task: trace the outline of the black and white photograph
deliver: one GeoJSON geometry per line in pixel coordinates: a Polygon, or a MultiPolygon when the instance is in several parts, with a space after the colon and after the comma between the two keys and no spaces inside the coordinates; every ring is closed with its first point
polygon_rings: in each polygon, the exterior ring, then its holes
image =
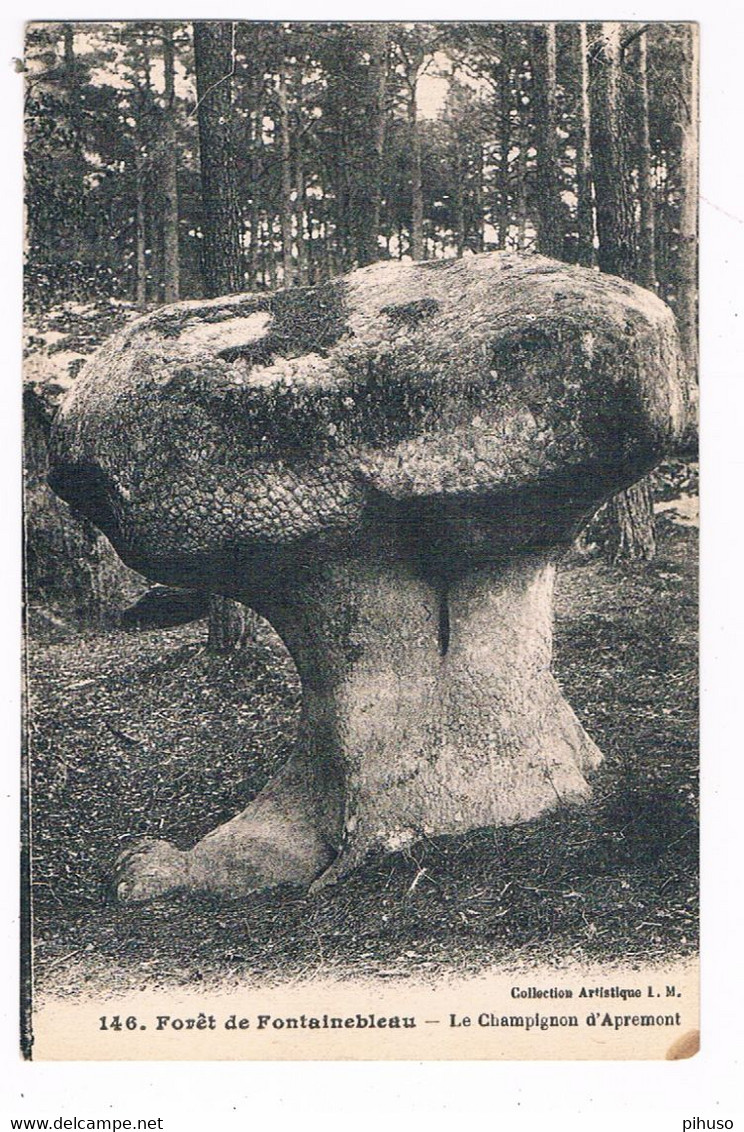
{"type": "Polygon", "coordinates": [[[31,1060],[513,1059],[686,1060],[699,1051],[698,938],[698,24],[687,22],[150,20],[29,22],[19,68],[24,86],[25,256],[23,292],[24,593],[21,1050],[31,1060]]]}

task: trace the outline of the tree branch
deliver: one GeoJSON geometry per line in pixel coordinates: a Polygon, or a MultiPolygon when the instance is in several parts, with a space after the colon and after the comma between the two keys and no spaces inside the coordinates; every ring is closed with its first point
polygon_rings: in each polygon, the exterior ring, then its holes
{"type": "Polygon", "coordinates": [[[625,53],[626,49],[636,40],[648,31],[651,25],[647,23],[640,26],[621,41],[620,46],[621,55],[625,53]]]}

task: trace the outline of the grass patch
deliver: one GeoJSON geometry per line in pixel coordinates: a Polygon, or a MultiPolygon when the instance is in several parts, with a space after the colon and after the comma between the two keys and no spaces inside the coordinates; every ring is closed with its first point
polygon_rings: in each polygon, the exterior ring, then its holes
{"type": "Polygon", "coordinates": [[[108,881],[116,853],[132,835],[145,834],[190,844],[243,807],[289,755],[298,718],[299,686],[285,651],[265,626],[249,648],[226,659],[205,653],[203,624],[157,633],[53,634],[31,615],[29,725],[32,770],[35,975],[37,988],[57,993],[192,984],[196,981],[267,982],[305,976],[437,977],[443,972],[474,973],[494,964],[564,964],[575,960],[644,964],[697,950],[697,681],[696,532],[660,518],[660,554],[650,567],[609,567],[596,559],[568,561],[558,588],[555,670],[573,708],[605,754],[591,805],[559,811],[518,827],[432,839],[405,853],[373,857],[345,882],[310,899],[294,888],[274,890],[231,905],[182,897],[143,907],[118,908],[109,898],[108,881]]]}

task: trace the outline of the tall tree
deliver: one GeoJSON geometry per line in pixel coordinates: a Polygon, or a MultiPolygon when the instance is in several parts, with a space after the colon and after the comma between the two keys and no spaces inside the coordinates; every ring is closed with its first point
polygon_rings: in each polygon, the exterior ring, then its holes
{"type": "Polygon", "coordinates": [[[266,197],[264,124],[267,113],[268,94],[267,55],[265,40],[261,26],[253,23],[240,23],[237,27],[240,56],[242,63],[241,80],[243,134],[241,140],[243,153],[248,158],[243,162],[248,177],[241,187],[248,204],[247,209],[249,244],[247,259],[247,286],[252,292],[259,284],[262,260],[265,256],[262,235],[263,222],[262,207],[266,197]]]}
{"type": "Polygon", "coordinates": [[[154,103],[152,86],[150,45],[147,27],[137,23],[124,38],[126,67],[131,85],[131,105],[134,121],[135,223],[135,260],[134,293],[135,302],[139,309],[144,309],[148,298],[148,253],[153,250],[148,245],[148,222],[151,218],[148,208],[148,191],[152,154],[155,143],[153,124],[154,103]]]}
{"type": "Polygon", "coordinates": [[[419,81],[427,60],[428,46],[425,25],[408,26],[400,29],[397,38],[397,50],[402,63],[402,71],[405,89],[405,101],[409,132],[410,158],[410,206],[411,210],[410,229],[410,251],[412,259],[416,261],[424,259],[426,252],[424,241],[424,206],[422,186],[421,147],[421,134],[417,100],[419,81]]]}
{"type": "Polygon", "coordinates": [[[528,119],[527,111],[520,96],[518,100],[519,109],[516,134],[517,138],[518,150],[515,163],[515,207],[517,230],[517,248],[520,252],[525,250],[527,242],[528,198],[528,158],[530,129],[528,119]]]}
{"type": "Polygon", "coordinates": [[[140,310],[144,309],[147,301],[147,239],[145,202],[146,198],[145,183],[146,162],[143,152],[143,143],[140,130],[138,127],[135,157],[135,278],[134,301],[140,310]]]}
{"type": "Polygon", "coordinates": [[[280,219],[282,243],[283,287],[291,287],[294,281],[293,239],[292,166],[290,119],[287,86],[288,63],[283,53],[280,61],[277,88],[279,128],[281,185],[280,202],[280,219]]]}
{"type": "Polygon", "coordinates": [[[360,235],[358,258],[360,265],[371,263],[379,258],[379,238],[381,227],[381,216],[383,173],[383,160],[387,122],[387,96],[390,59],[390,26],[382,22],[369,26],[369,76],[368,161],[365,179],[367,199],[361,203],[362,230],[360,235]]]}
{"type": "MultiPolygon", "coordinates": [[[[630,188],[622,81],[621,25],[614,22],[602,24],[595,50],[595,71],[591,85],[591,140],[599,241],[598,262],[601,270],[637,282],[639,271],[634,206],[630,188]]],[[[609,501],[607,508],[603,551],[612,561],[629,560],[652,560],[656,551],[652,501],[648,479],[643,479],[609,501]]]]}
{"type": "Polygon", "coordinates": [[[176,141],[175,70],[173,27],[172,23],[164,23],[162,30],[163,64],[164,68],[164,110],[161,169],[163,198],[163,270],[164,296],[166,303],[178,301],[180,291],[179,230],[179,209],[177,176],[178,168],[178,158],[176,141]]]}
{"type": "Polygon", "coordinates": [[[636,278],[638,265],[634,210],[627,150],[627,133],[623,105],[621,54],[621,25],[616,22],[605,22],[601,26],[594,48],[594,68],[590,85],[592,165],[596,196],[596,212],[599,243],[598,261],[600,270],[632,280],[636,278]]]}
{"type": "Polygon", "coordinates": [[[500,42],[499,83],[499,142],[498,151],[497,236],[499,249],[506,249],[511,216],[510,201],[510,176],[509,157],[512,145],[511,113],[512,109],[512,77],[510,61],[508,24],[504,24],[501,29],[500,42]]]}
{"type": "Polygon", "coordinates": [[[456,253],[457,258],[462,258],[465,249],[466,231],[463,183],[465,170],[462,149],[459,138],[455,138],[454,147],[454,174],[453,213],[456,253]]]}
{"type": "Polygon", "coordinates": [[[586,22],[579,22],[576,26],[576,35],[578,43],[576,57],[579,86],[576,129],[576,185],[577,207],[577,259],[580,264],[591,266],[594,261],[594,207],[592,197],[592,178],[590,132],[589,69],[586,22]]]}
{"type": "Polygon", "coordinates": [[[696,25],[688,24],[683,29],[684,70],[680,117],[681,123],[680,182],[681,203],[679,220],[678,289],[676,308],[682,346],[691,382],[697,381],[698,361],[697,302],[698,268],[698,116],[698,46],[696,25]]]}
{"type": "Polygon", "coordinates": [[[466,215],[466,190],[468,174],[468,158],[467,127],[463,117],[472,111],[465,89],[459,82],[453,82],[449,92],[445,109],[445,120],[449,129],[450,137],[452,196],[452,208],[451,225],[454,236],[456,256],[462,258],[466,246],[468,225],[466,215]]]}
{"type": "Polygon", "coordinates": [[[640,225],[638,281],[647,288],[655,291],[657,284],[655,258],[655,211],[652,175],[649,117],[649,104],[647,46],[647,32],[643,31],[638,37],[636,51],[636,74],[639,108],[638,179],[639,187],[640,225]]]}
{"type": "Polygon", "coordinates": [[[203,271],[205,291],[210,296],[240,291],[243,285],[243,266],[240,213],[235,158],[232,139],[232,107],[231,84],[235,70],[234,47],[234,27],[230,22],[196,21],[193,25],[194,54],[195,58],[203,212],[203,271]]]}
{"type": "Polygon", "coordinates": [[[71,136],[70,180],[72,190],[70,204],[73,209],[74,222],[73,227],[72,253],[75,260],[82,256],[85,203],[84,178],[86,173],[84,151],[84,130],[79,69],[74,47],[75,29],[71,23],[64,23],[63,28],[64,58],[64,84],[66,88],[71,136]]]}
{"type": "Polygon", "coordinates": [[[561,227],[560,184],[557,151],[556,90],[557,86],[556,35],[554,22],[535,26],[532,31],[533,95],[536,146],[537,150],[537,181],[536,190],[538,215],[537,232],[537,248],[542,254],[560,258],[563,251],[563,233],[561,227]]]}
{"type": "Polygon", "coordinates": [[[306,217],[306,193],[305,168],[302,138],[298,135],[295,141],[294,154],[295,183],[296,187],[294,212],[295,216],[297,257],[297,280],[300,286],[306,285],[309,280],[308,248],[305,231],[306,217]]]}

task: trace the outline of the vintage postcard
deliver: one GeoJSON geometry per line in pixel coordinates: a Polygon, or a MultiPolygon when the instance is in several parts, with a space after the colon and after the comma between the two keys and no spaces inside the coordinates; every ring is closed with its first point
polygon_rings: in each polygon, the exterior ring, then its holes
{"type": "Polygon", "coordinates": [[[697,410],[698,26],[679,22],[283,22],[186,21],[29,22],[25,42],[24,510],[25,524],[23,1054],[35,1060],[502,1059],[685,1059],[699,1050],[698,937],[697,410]]]}

